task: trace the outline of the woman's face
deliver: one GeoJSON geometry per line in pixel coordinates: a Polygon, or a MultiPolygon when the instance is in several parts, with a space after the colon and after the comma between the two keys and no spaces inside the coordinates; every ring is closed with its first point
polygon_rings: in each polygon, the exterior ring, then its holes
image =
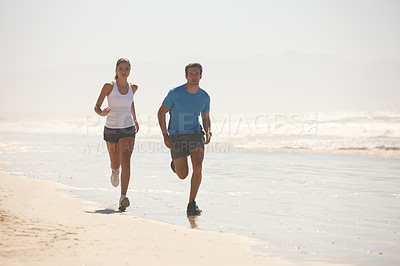
{"type": "Polygon", "coordinates": [[[116,69],[116,73],[118,76],[118,78],[122,78],[126,79],[129,76],[130,72],[130,65],[126,62],[121,62],[116,69]]]}

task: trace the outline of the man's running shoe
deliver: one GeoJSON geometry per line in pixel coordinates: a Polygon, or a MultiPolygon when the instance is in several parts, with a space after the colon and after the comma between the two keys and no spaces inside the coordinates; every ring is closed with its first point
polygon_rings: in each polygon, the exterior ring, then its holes
{"type": "Polygon", "coordinates": [[[116,187],[119,185],[119,170],[116,172],[115,173],[112,169],[112,173],[110,179],[113,186],[116,187]]]}
{"type": "Polygon", "coordinates": [[[173,162],[172,160],[170,165],[173,172],[176,173],[175,169],[174,160],[173,162]]]}
{"type": "Polygon", "coordinates": [[[129,207],[130,206],[130,202],[128,198],[129,197],[127,197],[124,195],[122,195],[119,201],[119,208],[117,208],[121,211],[125,211],[127,207],[129,207]]]}
{"type": "Polygon", "coordinates": [[[197,203],[193,200],[188,204],[187,209],[187,215],[190,216],[197,216],[202,214],[202,210],[200,210],[196,204],[197,203]]]}

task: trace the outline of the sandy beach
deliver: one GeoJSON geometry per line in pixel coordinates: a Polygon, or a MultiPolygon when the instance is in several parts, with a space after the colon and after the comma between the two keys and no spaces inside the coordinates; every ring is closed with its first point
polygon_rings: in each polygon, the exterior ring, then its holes
{"type": "Polygon", "coordinates": [[[1,180],[0,187],[0,209],[1,215],[0,222],[0,265],[159,265],[297,265],[277,258],[268,257],[264,254],[251,251],[249,246],[256,243],[250,239],[234,235],[190,229],[159,222],[147,220],[123,213],[99,210],[89,204],[83,204],[80,200],[69,197],[57,191],[57,184],[51,181],[30,179],[25,177],[13,176],[0,171],[1,180]]]}

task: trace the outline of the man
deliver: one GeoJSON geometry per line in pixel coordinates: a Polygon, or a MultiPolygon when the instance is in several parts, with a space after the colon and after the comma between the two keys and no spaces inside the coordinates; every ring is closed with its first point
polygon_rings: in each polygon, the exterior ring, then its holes
{"type": "Polygon", "coordinates": [[[202,66],[198,63],[191,63],[185,67],[185,75],[187,83],[173,89],[169,91],[158,111],[158,117],[159,123],[164,139],[164,143],[171,151],[172,160],[171,165],[172,170],[177,174],[180,179],[185,179],[188,175],[188,163],[187,158],[190,154],[193,169],[188,207],[187,208],[187,215],[201,215],[202,211],[198,207],[195,201],[200,185],[202,178],[202,164],[204,157],[204,144],[208,144],[211,138],[209,110],[210,106],[210,97],[204,90],[199,87],[199,83],[202,76],[202,66]],[[170,117],[167,131],[165,114],[169,112],[170,117]],[[204,132],[202,131],[202,127],[199,122],[199,117],[201,113],[204,132]],[[204,134],[206,138],[204,141],[204,134]]]}

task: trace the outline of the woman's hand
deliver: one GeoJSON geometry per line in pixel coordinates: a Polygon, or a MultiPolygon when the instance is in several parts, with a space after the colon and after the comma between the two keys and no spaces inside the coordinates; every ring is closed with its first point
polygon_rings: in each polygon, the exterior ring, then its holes
{"type": "Polygon", "coordinates": [[[103,116],[107,116],[108,114],[111,110],[111,108],[109,107],[107,107],[103,109],[100,115],[103,116]]]}
{"type": "Polygon", "coordinates": [[[136,132],[137,134],[139,131],[139,124],[136,119],[135,121],[134,119],[134,121],[136,132]]]}

